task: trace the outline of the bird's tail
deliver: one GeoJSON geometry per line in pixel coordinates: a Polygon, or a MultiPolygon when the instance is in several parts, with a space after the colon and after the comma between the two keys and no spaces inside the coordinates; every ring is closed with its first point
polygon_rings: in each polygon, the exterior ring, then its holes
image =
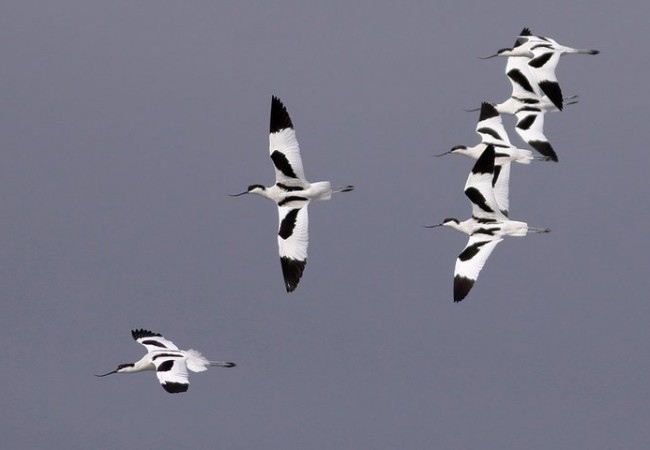
{"type": "Polygon", "coordinates": [[[218,367],[222,367],[229,368],[237,366],[235,365],[237,364],[233,362],[221,361],[209,361],[209,365],[211,366],[218,367]]]}
{"type": "Polygon", "coordinates": [[[354,190],[354,186],[350,185],[346,185],[348,186],[341,186],[332,188],[332,192],[334,193],[339,192],[348,192],[354,190]]]}

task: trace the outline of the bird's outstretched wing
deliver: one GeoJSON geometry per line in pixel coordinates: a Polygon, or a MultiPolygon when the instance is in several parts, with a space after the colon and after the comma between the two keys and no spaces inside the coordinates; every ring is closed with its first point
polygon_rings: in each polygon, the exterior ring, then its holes
{"type": "Polygon", "coordinates": [[[472,216],[477,219],[503,220],[507,219],[501,212],[495,196],[493,186],[495,151],[493,145],[488,145],[476,162],[469,175],[465,187],[465,193],[472,205],[472,216]]]}
{"type": "Polygon", "coordinates": [[[473,286],[488,258],[498,243],[504,239],[491,236],[489,229],[489,225],[486,225],[485,232],[480,230],[471,235],[467,244],[458,257],[455,265],[454,278],[454,302],[460,302],[466,297],[473,286]]]}
{"type": "Polygon", "coordinates": [[[547,157],[553,161],[558,161],[557,155],[544,133],[544,117],[545,113],[539,108],[529,106],[520,109],[515,115],[517,120],[515,128],[521,138],[542,155],[547,157]]]}
{"type": "Polygon", "coordinates": [[[481,138],[482,143],[489,144],[493,144],[499,146],[511,146],[509,138],[504,126],[503,125],[501,117],[494,105],[484,101],[481,105],[479,121],[477,122],[476,131],[481,138]]]}
{"type": "Polygon", "coordinates": [[[554,50],[550,44],[541,42],[531,46],[534,57],[527,62],[538,82],[539,86],[544,93],[559,110],[563,110],[563,96],[555,71],[560,59],[561,53],[554,50]]]}
{"type": "Polygon", "coordinates": [[[307,187],[308,184],[305,177],[298,143],[291,119],[285,107],[277,97],[273,96],[271,104],[269,144],[270,156],[273,162],[276,174],[276,182],[289,186],[307,187]]]}
{"type": "Polygon", "coordinates": [[[156,369],[156,375],[162,387],[169,393],[177,393],[186,392],[189,387],[189,383],[188,372],[184,356],[179,353],[172,353],[158,352],[152,356],[152,361],[156,369]]]}
{"type": "Polygon", "coordinates": [[[303,200],[301,201],[295,201],[278,207],[279,218],[278,241],[279,252],[284,280],[287,292],[292,292],[297,286],[302,276],[307,259],[308,237],[308,202],[303,200]]]}
{"type": "Polygon", "coordinates": [[[152,332],[148,330],[140,329],[131,331],[133,339],[145,346],[148,352],[164,350],[178,350],[178,347],[175,346],[172,341],[167,340],[160,334],[152,332]]]}

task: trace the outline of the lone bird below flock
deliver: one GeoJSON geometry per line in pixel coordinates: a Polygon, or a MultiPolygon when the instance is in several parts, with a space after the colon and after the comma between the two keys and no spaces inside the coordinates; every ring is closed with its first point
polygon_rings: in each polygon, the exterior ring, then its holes
{"type": "Polygon", "coordinates": [[[135,363],[119,364],[116,370],[97,376],[102,377],[116,373],[132,373],[151,370],[155,370],[159,381],[164,390],[171,393],[186,392],[189,387],[188,370],[195,372],[204,372],[209,366],[230,368],[236,366],[234,362],[211,361],[207,359],[199,352],[195,350],[179,350],[177,346],[157,333],[142,329],[138,329],[131,332],[134,339],[145,347],[148,352],[145,356],[135,363]]]}
{"type": "Polygon", "coordinates": [[[480,272],[491,253],[499,242],[506,236],[524,236],[529,232],[544,233],[551,231],[545,228],[531,228],[524,222],[510,220],[499,210],[503,208],[498,204],[492,185],[492,181],[494,174],[495,151],[493,145],[488,145],[476,162],[467,180],[465,187],[465,193],[472,204],[472,217],[462,222],[454,218],[445,219],[441,224],[430,226],[428,228],[443,226],[451,227],[470,236],[467,244],[458,257],[455,265],[454,278],[454,302],[459,302],[464,299],[472,288],[480,272]]]}
{"type": "Polygon", "coordinates": [[[309,183],[305,176],[299,147],[292,121],[285,107],[277,97],[273,96],[271,104],[269,148],[271,158],[275,167],[276,183],[269,187],[258,184],[249,185],[246,191],[230,196],[239,196],[245,194],[257,194],[272,201],[277,205],[279,216],[278,244],[282,270],[287,293],[295,290],[302,276],[307,260],[308,234],[308,205],[313,200],[329,200],[333,192],[347,192],[353,190],[354,186],[332,188],[330,181],[309,183]]]}

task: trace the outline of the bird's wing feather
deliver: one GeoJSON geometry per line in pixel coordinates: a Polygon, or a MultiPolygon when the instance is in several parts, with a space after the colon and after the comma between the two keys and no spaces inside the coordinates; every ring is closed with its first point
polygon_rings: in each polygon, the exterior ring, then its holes
{"type": "Polygon", "coordinates": [[[307,183],[304,173],[299,146],[293,124],[285,107],[277,97],[272,97],[270,124],[269,147],[270,155],[275,167],[276,179],[276,183],[280,183],[291,186],[305,186],[307,183]]]}
{"type": "Polygon", "coordinates": [[[488,145],[476,162],[469,175],[465,187],[465,193],[472,205],[472,213],[473,217],[478,218],[504,220],[505,218],[501,212],[495,196],[492,181],[493,181],[495,152],[493,145],[488,145]]]}
{"type": "Polygon", "coordinates": [[[308,237],[308,201],[294,202],[286,206],[278,206],[279,217],[278,244],[286,290],[290,292],[296,288],[301,277],[307,260],[308,237]]]}
{"type": "Polygon", "coordinates": [[[162,335],[143,329],[132,330],[132,336],[136,341],[146,347],[148,352],[167,349],[170,350],[178,350],[178,348],[172,341],[165,339],[162,335]]]}
{"type": "Polygon", "coordinates": [[[171,354],[161,353],[153,356],[153,363],[156,369],[156,375],[163,389],[170,393],[176,393],[188,391],[189,383],[188,372],[184,356],[180,353],[176,354],[171,354]]]}
{"type": "Polygon", "coordinates": [[[544,133],[544,117],[545,113],[537,108],[527,107],[519,110],[516,114],[517,123],[515,128],[519,136],[532,147],[543,155],[548,157],[554,161],[557,161],[557,155],[551,145],[544,133]]]}
{"type": "MultiPolygon", "coordinates": [[[[469,239],[467,244],[458,257],[455,265],[454,278],[454,301],[458,302],[464,299],[471,289],[484,265],[490,255],[498,243],[504,239],[492,236],[488,234],[479,232],[472,235],[469,239]]],[[[486,231],[490,227],[486,224],[486,231]]]]}
{"type": "Polygon", "coordinates": [[[506,163],[495,166],[495,174],[493,180],[493,191],[498,206],[502,214],[507,217],[509,210],[509,180],[511,163],[507,162],[506,163]]]}
{"type": "Polygon", "coordinates": [[[480,116],[476,128],[476,132],[480,135],[482,143],[489,144],[494,144],[500,146],[510,146],[511,144],[507,133],[503,125],[501,116],[497,111],[495,107],[489,103],[483,101],[480,116]]]}

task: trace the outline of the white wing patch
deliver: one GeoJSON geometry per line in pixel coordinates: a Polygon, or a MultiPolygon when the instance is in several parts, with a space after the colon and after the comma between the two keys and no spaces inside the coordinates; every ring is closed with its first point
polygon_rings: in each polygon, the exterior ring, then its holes
{"type": "Polygon", "coordinates": [[[509,162],[496,166],[495,167],[495,176],[498,169],[498,175],[493,184],[493,190],[496,201],[501,213],[507,217],[509,210],[509,181],[511,164],[509,162]]]}
{"type": "Polygon", "coordinates": [[[178,350],[178,347],[171,341],[166,339],[159,334],[146,330],[140,329],[142,330],[133,330],[132,335],[135,340],[146,348],[148,352],[164,350],[178,350]]]}
{"type": "Polygon", "coordinates": [[[156,369],[156,374],[162,387],[169,393],[178,393],[187,391],[189,386],[188,372],[184,357],[181,353],[176,354],[161,352],[153,357],[153,363],[156,369]]]}
{"type": "Polygon", "coordinates": [[[299,147],[294,128],[285,128],[269,135],[270,155],[274,163],[276,176],[276,183],[281,183],[289,185],[303,185],[306,181],[299,147]]]}
{"type": "MultiPolygon", "coordinates": [[[[479,275],[488,258],[498,243],[504,239],[498,238],[480,232],[472,235],[464,249],[458,257],[455,265],[454,278],[454,301],[457,302],[462,300],[468,294],[479,275]]],[[[485,229],[489,229],[488,225],[485,229]]]]}

